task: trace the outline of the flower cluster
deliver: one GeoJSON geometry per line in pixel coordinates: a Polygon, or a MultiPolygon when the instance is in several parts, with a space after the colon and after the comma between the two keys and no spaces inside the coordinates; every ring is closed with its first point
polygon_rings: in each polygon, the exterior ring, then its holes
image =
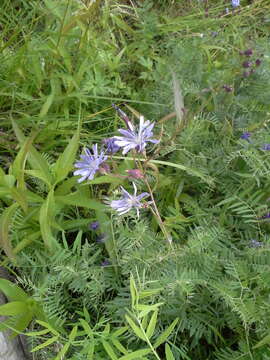
{"type": "MultiPolygon", "coordinates": [[[[128,117],[120,108],[113,104],[119,115],[126,122],[127,129],[119,129],[118,131],[123,136],[115,136],[102,140],[103,147],[99,154],[97,143],[93,145],[91,150],[85,149],[78,162],[74,165],[77,170],[73,172],[75,176],[80,176],[79,183],[85,180],[92,180],[98,171],[102,174],[106,174],[110,172],[110,167],[104,162],[108,159],[108,155],[112,155],[121,149],[123,154],[127,154],[131,150],[138,152],[144,152],[148,143],[158,144],[159,140],[153,139],[153,128],[155,124],[153,121],[152,124],[149,120],[145,121],[143,116],[140,116],[138,128],[134,126],[128,117]]],[[[120,215],[124,214],[134,208],[139,216],[139,209],[146,206],[152,202],[143,203],[140,201],[151,194],[144,192],[137,196],[137,187],[133,182],[134,191],[133,195],[129,194],[122,186],[121,189],[123,197],[118,200],[114,200],[110,202],[110,206],[120,215]]],[[[144,176],[140,169],[132,169],[127,170],[129,177],[136,179],[143,179],[144,176]]],[[[99,222],[93,222],[90,226],[91,231],[99,228],[99,222]]]]}
{"type": "MultiPolygon", "coordinates": [[[[239,52],[239,53],[241,56],[245,56],[246,58],[247,59],[242,62],[242,67],[245,69],[241,76],[244,78],[246,78],[255,73],[256,69],[257,68],[261,65],[262,61],[260,58],[257,58],[253,55],[255,55],[253,49],[250,48],[245,50],[239,52]]],[[[263,56],[261,53],[261,57],[263,56]]]]}

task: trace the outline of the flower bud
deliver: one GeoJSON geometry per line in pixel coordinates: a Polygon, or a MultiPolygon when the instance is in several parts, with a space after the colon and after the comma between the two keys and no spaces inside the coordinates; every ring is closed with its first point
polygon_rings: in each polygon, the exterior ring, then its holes
{"type": "Polygon", "coordinates": [[[134,178],[135,179],[140,179],[144,178],[144,176],[141,170],[139,169],[129,169],[131,170],[126,170],[126,171],[130,177],[134,178]]]}

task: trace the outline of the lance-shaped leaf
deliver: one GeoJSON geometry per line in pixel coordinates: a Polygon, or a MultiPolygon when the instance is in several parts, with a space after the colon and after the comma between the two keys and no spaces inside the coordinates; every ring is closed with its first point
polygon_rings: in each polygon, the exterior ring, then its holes
{"type": "Polygon", "coordinates": [[[54,193],[53,188],[49,193],[46,200],[45,200],[40,209],[39,222],[40,224],[41,234],[46,247],[51,251],[55,242],[55,239],[52,232],[52,225],[54,213],[55,206],[54,203],[55,203],[54,198],[54,193]]]}
{"type": "Polygon", "coordinates": [[[9,235],[9,228],[13,220],[13,217],[15,212],[19,205],[16,203],[14,203],[3,211],[0,218],[0,244],[3,249],[8,257],[11,259],[15,259],[15,256],[12,247],[9,235]]]}
{"type": "Polygon", "coordinates": [[[55,171],[56,183],[57,183],[65,179],[68,174],[73,168],[73,166],[78,147],[79,141],[79,135],[78,130],[74,135],[62,154],[60,156],[55,164],[54,171],[55,171]]]}
{"type": "MultiPolygon", "coordinates": [[[[37,170],[38,171],[42,174],[42,178],[46,179],[46,183],[48,184],[52,184],[52,178],[49,167],[46,160],[42,157],[36,149],[31,145],[29,147],[28,156],[27,161],[28,159],[29,163],[33,170],[37,170]]],[[[21,145],[25,144],[26,139],[23,133],[19,127],[13,119],[12,122],[13,128],[17,138],[21,145]]]]}
{"type": "Polygon", "coordinates": [[[154,348],[156,348],[166,341],[174,329],[179,319],[177,317],[165,330],[157,339],[154,345],[154,348]]]}
{"type": "Polygon", "coordinates": [[[28,295],[19,287],[15,284],[8,280],[1,278],[0,279],[0,291],[2,291],[8,299],[10,301],[26,301],[28,297],[28,295]]]}

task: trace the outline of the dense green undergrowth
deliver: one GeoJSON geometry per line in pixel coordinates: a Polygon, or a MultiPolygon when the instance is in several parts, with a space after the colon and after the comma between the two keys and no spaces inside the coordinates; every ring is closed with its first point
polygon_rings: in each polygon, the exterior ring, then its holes
{"type": "Polygon", "coordinates": [[[9,316],[0,329],[28,335],[32,359],[107,360],[155,359],[166,360],[264,360],[269,359],[270,320],[269,303],[270,288],[269,187],[270,160],[269,155],[270,85],[269,4],[267,0],[241,1],[241,6],[233,8],[229,1],[154,1],[4,0],[0,5],[1,52],[0,71],[0,212],[1,263],[12,275],[16,286],[0,278],[0,288],[10,302],[0,308],[0,314],[9,316]],[[82,150],[118,133],[125,125],[112,103],[122,108],[134,124],[138,124],[139,113],[155,123],[154,133],[160,144],[147,146],[147,158],[133,152],[123,156],[120,151],[107,159],[109,167],[89,181],[78,183],[78,177],[73,176],[75,162],[82,150]],[[139,219],[133,211],[120,216],[109,207],[107,202],[118,198],[120,185],[132,193],[132,181],[141,192],[151,192],[156,205],[141,210],[139,219]],[[135,168],[144,176],[134,176],[130,170],[135,168]]]}

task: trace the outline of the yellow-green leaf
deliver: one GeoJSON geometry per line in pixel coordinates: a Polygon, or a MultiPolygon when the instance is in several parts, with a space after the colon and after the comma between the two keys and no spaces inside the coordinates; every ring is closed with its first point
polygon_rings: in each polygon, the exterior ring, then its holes
{"type": "Polygon", "coordinates": [[[144,341],[148,341],[147,340],[143,332],[142,331],[134,322],[128,315],[125,315],[125,317],[130,326],[134,332],[138,337],[144,341]]]}
{"type": "Polygon", "coordinates": [[[51,225],[52,223],[54,211],[54,195],[53,188],[49,193],[46,200],[45,200],[40,209],[39,221],[40,225],[41,234],[45,245],[49,250],[52,250],[55,239],[52,233],[51,225]]]}
{"type": "Polygon", "coordinates": [[[174,329],[179,319],[177,317],[165,330],[157,339],[153,347],[156,348],[166,341],[174,329]]]}
{"type": "Polygon", "coordinates": [[[147,348],[145,349],[138,350],[127,355],[122,356],[121,358],[118,358],[118,360],[126,360],[141,359],[142,357],[143,356],[149,354],[151,351],[152,350],[147,348]]]}
{"type": "Polygon", "coordinates": [[[77,151],[79,142],[79,135],[78,131],[77,131],[72,138],[63,153],[61,154],[56,163],[54,169],[56,177],[56,184],[64,179],[65,179],[69,172],[73,169],[73,165],[77,151]]]}
{"type": "Polygon", "coordinates": [[[104,348],[108,355],[109,355],[110,359],[114,360],[118,360],[118,358],[115,353],[111,346],[110,345],[107,341],[103,340],[102,343],[104,348]]]}
{"type": "Polygon", "coordinates": [[[15,259],[15,255],[14,254],[9,236],[9,228],[13,220],[13,217],[15,212],[18,207],[18,203],[14,203],[3,211],[0,218],[0,244],[3,249],[8,257],[11,259],[15,259]]]}
{"type": "Polygon", "coordinates": [[[6,304],[0,306],[0,315],[7,316],[13,316],[21,314],[27,311],[27,306],[26,302],[18,301],[13,301],[6,304]]]}
{"type": "Polygon", "coordinates": [[[43,343],[37,346],[31,350],[31,352],[35,352],[46,347],[50,345],[58,340],[58,336],[54,336],[43,343]]]}
{"type": "Polygon", "coordinates": [[[175,360],[175,358],[168,344],[165,344],[165,350],[166,360],[175,360]]]}
{"type": "Polygon", "coordinates": [[[25,301],[28,299],[28,295],[19,287],[15,284],[8,280],[1,278],[0,279],[0,289],[5,295],[8,299],[8,300],[15,301],[25,301]]]}
{"type": "Polygon", "coordinates": [[[155,330],[155,329],[157,321],[158,310],[154,311],[152,315],[149,323],[147,328],[146,335],[150,340],[153,335],[155,330]]]}

